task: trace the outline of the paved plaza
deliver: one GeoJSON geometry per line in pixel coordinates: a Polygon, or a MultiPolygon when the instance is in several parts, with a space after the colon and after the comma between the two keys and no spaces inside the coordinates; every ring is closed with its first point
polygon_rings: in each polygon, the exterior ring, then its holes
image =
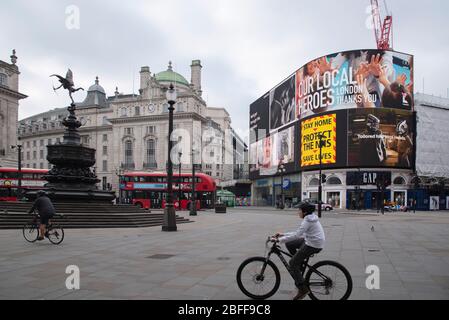
{"type": "MultiPolygon", "coordinates": [[[[212,211],[199,213],[198,217],[189,217],[194,223],[179,225],[179,231],[174,233],[161,232],[159,227],[136,229],[66,230],[66,237],[62,245],[54,246],[47,241],[31,244],[25,241],[20,230],[0,230],[0,299],[122,299],[243,300],[247,299],[240,291],[235,281],[236,270],[245,258],[264,255],[266,237],[271,234],[295,229],[299,221],[294,211],[279,211],[263,208],[229,209],[227,214],[216,214],[212,211]],[[68,265],[77,265],[80,269],[80,290],[70,291],[64,285],[68,276],[65,272],[68,265]]],[[[379,215],[371,214],[350,214],[340,212],[326,213],[322,221],[327,236],[326,249],[313,260],[337,260],[348,268],[354,280],[354,288],[351,299],[449,299],[449,213],[407,213],[379,215]],[[380,269],[380,290],[367,290],[365,284],[367,276],[366,267],[370,265],[377,265],[380,269]]],[[[282,282],[280,290],[272,299],[277,300],[291,300],[294,288],[293,282],[275,257],[282,272],[282,282]]]]}

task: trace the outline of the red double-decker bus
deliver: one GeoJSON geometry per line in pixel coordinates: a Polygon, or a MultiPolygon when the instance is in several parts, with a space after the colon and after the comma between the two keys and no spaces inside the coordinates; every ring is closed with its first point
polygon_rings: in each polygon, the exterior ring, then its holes
{"type": "MultiPolygon", "coordinates": [[[[120,176],[120,199],[121,203],[132,204],[147,209],[161,209],[165,208],[167,192],[167,174],[162,172],[158,173],[140,172],[130,172],[120,176]]],[[[205,174],[199,173],[195,175],[196,205],[198,209],[204,209],[213,208],[216,191],[216,184],[213,178],[205,174]]],[[[186,209],[190,208],[192,187],[192,174],[173,174],[173,194],[174,204],[176,209],[186,209]]]]}
{"type": "MultiPolygon", "coordinates": [[[[14,168],[0,167],[0,201],[17,201],[18,188],[19,184],[19,176],[18,169],[14,168]]],[[[39,189],[43,188],[47,182],[41,178],[49,172],[45,169],[36,169],[24,168],[21,170],[22,174],[21,184],[22,186],[22,190],[39,189]]]]}

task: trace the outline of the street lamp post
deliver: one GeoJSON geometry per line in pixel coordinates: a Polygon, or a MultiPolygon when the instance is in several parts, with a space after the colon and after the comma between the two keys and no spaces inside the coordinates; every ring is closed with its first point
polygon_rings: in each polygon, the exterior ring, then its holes
{"type": "Polygon", "coordinates": [[[281,196],[279,205],[279,209],[283,210],[284,208],[285,210],[284,191],[284,174],[286,170],[285,165],[282,163],[280,163],[278,169],[278,173],[280,173],[281,179],[281,196]]]}
{"type": "Polygon", "coordinates": [[[182,151],[178,152],[179,162],[179,169],[178,186],[178,206],[180,211],[182,209],[181,202],[182,191],[181,188],[181,183],[182,179],[181,176],[182,164],[181,166],[182,151]]]}
{"type": "Polygon", "coordinates": [[[190,216],[197,216],[196,199],[196,194],[195,185],[196,181],[195,176],[195,166],[194,155],[195,153],[193,147],[192,149],[192,183],[191,187],[192,193],[190,207],[190,216]]]}
{"type": "Polygon", "coordinates": [[[119,191],[118,197],[118,201],[116,201],[116,204],[122,204],[122,194],[120,186],[121,182],[122,181],[120,181],[122,174],[123,176],[124,170],[120,168],[116,168],[115,172],[118,177],[118,193],[119,191]]]}
{"type": "Polygon", "coordinates": [[[319,157],[319,178],[318,197],[318,217],[321,218],[322,216],[322,182],[323,178],[322,173],[322,155],[323,139],[323,135],[321,132],[319,135],[319,150],[320,148],[319,157]]]}
{"type": "Polygon", "coordinates": [[[173,199],[173,165],[171,157],[172,144],[171,137],[173,130],[173,119],[174,105],[176,102],[177,96],[176,91],[171,83],[170,86],[166,93],[167,101],[169,105],[169,119],[168,142],[168,155],[167,178],[167,200],[164,215],[164,219],[162,227],[162,231],[169,232],[177,231],[176,220],[176,213],[174,208],[173,199]]]}
{"type": "Polygon", "coordinates": [[[13,149],[17,148],[18,154],[18,179],[17,198],[20,200],[22,197],[22,145],[18,144],[19,145],[11,146],[11,149],[13,149]]]}

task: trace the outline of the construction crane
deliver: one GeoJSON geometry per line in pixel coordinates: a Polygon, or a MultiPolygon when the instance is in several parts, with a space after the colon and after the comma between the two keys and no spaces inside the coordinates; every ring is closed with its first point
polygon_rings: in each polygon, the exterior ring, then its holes
{"type": "Polygon", "coordinates": [[[393,35],[392,31],[393,23],[393,16],[389,13],[386,2],[384,1],[385,17],[382,23],[382,13],[379,4],[378,0],[371,0],[372,14],[373,18],[375,35],[378,50],[387,50],[393,48],[393,35]]]}

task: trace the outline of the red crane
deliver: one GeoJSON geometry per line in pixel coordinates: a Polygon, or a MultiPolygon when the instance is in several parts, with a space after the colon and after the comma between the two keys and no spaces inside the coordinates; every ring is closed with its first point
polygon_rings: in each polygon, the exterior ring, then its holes
{"type": "Polygon", "coordinates": [[[379,5],[378,0],[371,0],[372,12],[374,27],[375,34],[377,45],[378,50],[385,50],[392,49],[393,45],[392,36],[392,32],[393,16],[388,13],[388,9],[384,1],[386,15],[382,22],[382,14],[379,5]]]}

